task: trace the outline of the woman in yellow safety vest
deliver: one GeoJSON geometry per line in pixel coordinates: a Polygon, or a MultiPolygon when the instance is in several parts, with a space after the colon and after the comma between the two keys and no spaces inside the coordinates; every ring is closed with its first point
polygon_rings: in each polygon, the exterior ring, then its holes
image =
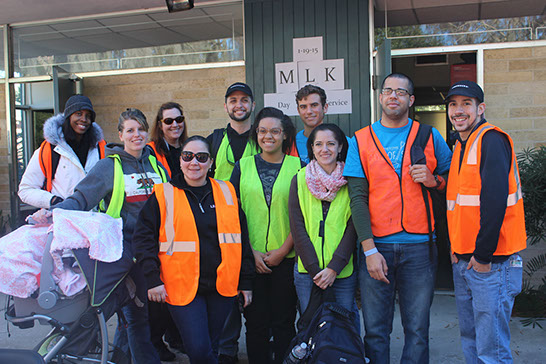
{"type": "Polygon", "coordinates": [[[356,233],[352,222],[347,182],[343,175],[344,163],[348,148],[348,142],[342,130],[336,124],[323,124],[316,127],[309,136],[307,144],[310,160],[309,164],[294,177],[291,184],[289,202],[290,224],[298,260],[295,266],[294,279],[301,313],[305,312],[310,300],[313,284],[324,290],[332,286],[336,302],[349,310],[353,310],[357,276],[354,271],[353,256],[356,245],[356,233]]]}
{"type": "Polygon", "coordinates": [[[183,110],[181,105],[175,102],[168,102],[161,105],[157,113],[154,124],[151,127],[149,148],[153,150],[153,154],[157,159],[165,168],[171,178],[175,175],[181,173],[180,164],[180,158],[181,146],[187,138],[187,121],[184,115],[183,110]]]}
{"type": "Polygon", "coordinates": [[[155,185],[154,192],[139,215],[133,242],[137,259],[145,273],[149,301],[166,303],[180,334],[191,363],[217,363],[217,351],[218,341],[228,314],[233,306],[235,298],[240,292],[244,307],[252,302],[252,283],[255,267],[249,243],[245,217],[239,206],[235,190],[229,182],[208,178],[207,173],[212,164],[209,143],[202,136],[192,136],[183,143],[180,162],[182,173],[173,177],[172,182],[155,185]]]}
{"type": "Polygon", "coordinates": [[[266,107],[259,112],[250,131],[250,137],[261,148],[261,153],[254,156],[243,158],[236,163],[230,180],[234,185],[240,198],[242,207],[247,217],[249,235],[255,261],[257,274],[253,286],[253,304],[245,308],[247,352],[250,364],[266,364],[272,362],[269,343],[272,333],[273,341],[274,363],[281,363],[291,340],[295,334],[296,296],[293,280],[294,252],[288,217],[288,200],[290,181],[302,166],[300,159],[286,154],[293,143],[296,130],[289,117],[276,108],[266,107]]]}
{"type": "MultiPolygon", "coordinates": [[[[144,279],[141,269],[133,263],[132,239],[138,213],[152,193],[154,184],[167,181],[166,171],[158,165],[156,160],[145,147],[148,133],[148,124],[143,113],[139,109],[130,108],[120,114],[118,126],[119,137],[123,144],[108,144],[105,149],[106,158],[98,161],[96,165],[74,189],[74,194],[51,208],[88,211],[101,204],[109,216],[123,219],[123,257],[115,263],[117,269],[128,271],[136,286],[136,294],[140,301],[146,303],[146,293],[144,279]]],[[[150,340],[150,332],[146,305],[137,304],[133,299],[121,309],[128,323],[127,338],[132,357],[134,363],[160,363],[159,357],[150,340]]],[[[42,208],[31,217],[40,222],[44,222],[51,212],[42,208]]],[[[121,344],[116,338],[113,343],[121,344]]]]}

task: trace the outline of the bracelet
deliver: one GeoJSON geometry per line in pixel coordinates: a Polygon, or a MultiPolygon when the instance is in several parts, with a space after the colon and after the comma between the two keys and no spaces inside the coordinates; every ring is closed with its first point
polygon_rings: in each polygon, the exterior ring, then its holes
{"type": "Polygon", "coordinates": [[[378,249],[375,247],[367,251],[364,251],[365,256],[367,257],[372,255],[376,253],[378,253],[378,249]]]}

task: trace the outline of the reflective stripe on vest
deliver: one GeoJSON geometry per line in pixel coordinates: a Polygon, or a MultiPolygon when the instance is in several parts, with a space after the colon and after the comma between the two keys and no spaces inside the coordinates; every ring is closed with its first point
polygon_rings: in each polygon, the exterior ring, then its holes
{"type": "MultiPolygon", "coordinates": [[[[475,138],[470,147],[467,154],[466,161],[467,165],[478,165],[478,143],[481,144],[482,136],[487,130],[495,129],[493,125],[489,125],[487,126],[481,127],[475,132],[476,134],[475,138]]],[[[516,190],[508,195],[507,200],[507,207],[515,205],[522,197],[521,185],[516,158],[514,157],[512,161],[511,173],[516,185],[516,190]]],[[[450,211],[454,211],[455,205],[466,206],[480,206],[480,195],[457,194],[456,199],[454,200],[447,200],[447,209],[450,211]]],[[[458,140],[455,147],[460,147],[458,140]]],[[[460,154],[460,149],[458,153],[460,154]]]]}
{"type": "Polygon", "coordinates": [[[480,207],[481,179],[480,171],[482,139],[487,131],[495,130],[505,135],[509,141],[511,149],[511,166],[508,177],[509,186],[505,216],[500,230],[498,243],[494,255],[509,255],[522,250],[526,247],[526,238],[523,203],[519,172],[511,138],[502,130],[486,122],[479,127],[468,137],[466,150],[460,166],[461,143],[456,143],[452,159],[446,193],[447,201],[447,219],[452,250],[459,254],[472,254],[475,249],[475,244],[480,228],[480,207]]]}
{"type": "MultiPolygon", "coordinates": [[[[396,172],[389,157],[371,126],[359,130],[355,134],[361,161],[366,177],[369,183],[369,208],[373,235],[377,237],[383,237],[403,231],[416,234],[429,234],[426,208],[421,188],[421,184],[413,182],[409,170],[411,163],[410,149],[414,142],[419,128],[419,123],[412,121],[412,125],[404,147],[401,173],[400,177],[396,172]]],[[[437,166],[433,138],[429,138],[425,148],[426,165],[433,174],[437,166]]],[[[432,224],[434,227],[434,218],[431,212],[432,224]]],[[[433,205],[429,195],[429,206],[433,205]]]]}
{"type": "MultiPolygon", "coordinates": [[[[320,268],[323,269],[328,266],[333,257],[335,251],[339,245],[346,229],[348,221],[351,215],[349,194],[347,185],[343,186],[337,193],[335,198],[331,203],[325,220],[323,220],[323,214],[322,201],[313,196],[309,190],[306,183],[305,174],[306,169],[304,168],[297,173],[298,197],[301,211],[303,216],[307,233],[315,249],[320,268]],[[323,237],[320,236],[320,224],[324,225],[323,237]]],[[[344,278],[350,276],[353,272],[353,255],[351,255],[348,263],[337,276],[337,278],[344,278]]],[[[307,273],[300,258],[298,258],[298,271],[301,273],[307,273]]]]}
{"type": "MultiPolygon", "coordinates": [[[[123,176],[123,171],[121,159],[118,154],[114,154],[107,157],[114,159],[114,178],[111,198],[107,210],[105,207],[106,204],[104,198],[99,204],[99,210],[104,212],[114,218],[120,218],[120,214],[122,209],[125,197],[125,184],[123,176]]],[[[156,158],[149,154],[149,161],[153,169],[160,177],[163,182],[167,181],[165,173],[162,169],[158,167],[156,158]]]]}
{"type": "Polygon", "coordinates": [[[172,173],[168,164],[168,162],[165,155],[159,151],[159,150],[158,146],[157,148],[155,142],[151,142],[146,145],[148,145],[153,149],[156,159],[161,163],[167,172],[170,178],[171,176],[172,178],[172,173]]]}
{"type": "MultiPolygon", "coordinates": [[[[242,207],[246,215],[251,245],[254,249],[264,253],[281,247],[290,233],[288,210],[288,198],[291,180],[301,167],[301,160],[296,157],[285,155],[283,162],[272,189],[271,205],[268,207],[266,202],[262,183],[257,170],[254,156],[239,160],[241,172],[240,185],[240,197],[242,207]]],[[[293,250],[286,257],[294,257],[295,254],[293,250]]]]}
{"type": "MultiPolygon", "coordinates": [[[[214,179],[228,181],[230,178],[236,161],[235,160],[232,149],[230,145],[228,136],[225,131],[223,136],[222,141],[218,149],[215,160],[215,172],[214,179]]],[[[247,143],[242,156],[241,159],[247,157],[252,156],[258,153],[257,149],[253,141],[249,140],[247,143]]]]}
{"type": "MultiPolygon", "coordinates": [[[[46,191],[51,192],[52,190],[53,172],[54,174],[52,163],[52,151],[55,147],[45,140],[44,140],[39,148],[39,164],[42,171],[45,177],[44,188],[46,191]]],[[[100,140],[97,145],[97,147],[99,154],[99,159],[104,158],[105,154],[105,149],[106,143],[104,140],[100,140]]],[[[85,171],[85,166],[82,166],[84,169],[85,171]]]]}
{"type": "MultiPolygon", "coordinates": [[[[164,284],[168,295],[166,300],[170,304],[183,306],[188,304],[194,299],[198,289],[200,270],[200,261],[199,238],[194,216],[184,190],[175,188],[169,183],[154,185],[161,216],[161,226],[159,234],[159,258],[161,262],[160,269],[161,279],[164,284]]],[[[241,234],[239,218],[239,210],[233,186],[223,181],[211,180],[216,213],[218,234],[222,260],[217,269],[217,276],[216,287],[219,294],[228,297],[236,296],[242,257],[241,234]]]]}

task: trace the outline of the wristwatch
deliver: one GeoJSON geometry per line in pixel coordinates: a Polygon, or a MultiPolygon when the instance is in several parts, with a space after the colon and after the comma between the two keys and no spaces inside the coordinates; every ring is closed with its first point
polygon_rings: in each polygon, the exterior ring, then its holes
{"type": "Polygon", "coordinates": [[[436,186],[435,187],[436,189],[440,187],[441,186],[443,182],[443,178],[438,175],[434,175],[434,178],[436,182],[436,186]]]}

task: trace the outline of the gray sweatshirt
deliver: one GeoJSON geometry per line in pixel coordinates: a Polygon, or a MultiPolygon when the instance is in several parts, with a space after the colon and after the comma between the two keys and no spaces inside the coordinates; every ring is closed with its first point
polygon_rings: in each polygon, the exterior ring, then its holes
{"type": "MultiPolygon", "coordinates": [[[[130,247],[135,224],[140,210],[152,192],[154,183],[162,183],[161,178],[153,169],[149,161],[149,153],[148,148],[144,148],[142,156],[137,159],[123,150],[123,146],[118,144],[107,144],[105,151],[106,156],[115,154],[119,155],[121,159],[125,185],[125,197],[120,216],[123,220],[123,227],[124,247],[130,247]]],[[[96,163],[91,171],[76,186],[72,195],[53,207],[71,210],[79,210],[88,211],[97,206],[101,200],[105,199],[107,207],[111,199],[114,180],[114,158],[105,158],[96,163]]],[[[163,168],[159,162],[158,167],[163,168]]]]}

